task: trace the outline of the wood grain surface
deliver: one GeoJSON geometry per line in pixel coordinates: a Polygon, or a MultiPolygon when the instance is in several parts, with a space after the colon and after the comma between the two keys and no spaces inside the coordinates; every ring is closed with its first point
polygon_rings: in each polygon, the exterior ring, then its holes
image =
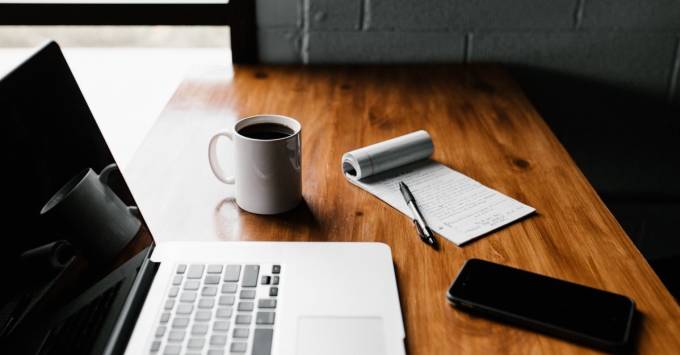
{"type": "MultiPolygon", "coordinates": [[[[360,67],[332,67],[237,66],[231,70],[207,70],[186,80],[179,88],[125,172],[137,200],[157,241],[186,240],[367,241],[387,243],[392,248],[407,336],[408,354],[480,354],[579,353],[593,350],[547,336],[474,317],[448,306],[444,293],[465,259],[476,257],[623,294],[635,299],[639,312],[632,351],[651,354],[680,353],[680,308],[518,86],[497,66],[452,66],[360,67]],[[438,252],[421,243],[409,219],[371,195],[347,182],[340,171],[340,156],[346,151],[420,129],[428,130],[435,144],[434,159],[537,209],[536,214],[459,248],[441,237],[442,247],[438,252]],[[302,123],[303,204],[291,212],[276,216],[258,216],[240,210],[233,201],[233,190],[213,177],[207,162],[207,142],[214,132],[230,127],[238,118],[261,113],[276,113],[294,117],[302,123]]],[[[230,143],[226,141],[221,149],[226,171],[230,168],[230,143]]]]}

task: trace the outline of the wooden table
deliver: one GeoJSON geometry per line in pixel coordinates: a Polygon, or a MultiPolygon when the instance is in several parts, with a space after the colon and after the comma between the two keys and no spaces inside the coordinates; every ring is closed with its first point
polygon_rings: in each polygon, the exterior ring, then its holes
{"type": "Polygon", "coordinates": [[[445,291],[464,261],[473,256],[627,295],[635,300],[641,315],[634,349],[644,354],[680,353],[680,308],[514,81],[497,66],[357,67],[308,67],[238,66],[232,71],[206,71],[183,82],[125,173],[157,241],[177,240],[373,241],[386,243],[392,248],[407,336],[408,354],[566,353],[587,352],[591,350],[556,339],[471,316],[450,307],[445,300],[445,291]],[[439,253],[426,246],[416,237],[410,220],[368,193],[347,182],[340,171],[340,157],[346,151],[419,129],[428,129],[435,143],[434,159],[537,209],[536,214],[459,248],[443,239],[439,253]],[[292,212],[278,216],[258,216],[240,210],[233,201],[231,188],[216,181],[207,165],[207,142],[214,131],[227,128],[238,118],[260,113],[276,113],[295,117],[303,124],[303,193],[305,202],[292,212]]]}

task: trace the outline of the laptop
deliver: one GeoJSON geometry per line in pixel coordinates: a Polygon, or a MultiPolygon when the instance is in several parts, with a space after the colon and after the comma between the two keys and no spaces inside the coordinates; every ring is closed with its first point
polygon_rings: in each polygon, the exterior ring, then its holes
{"type": "Polygon", "coordinates": [[[0,81],[0,116],[3,126],[3,203],[7,209],[0,258],[4,277],[0,300],[0,352],[22,354],[242,354],[264,355],[405,354],[404,329],[390,247],[380,243],[282,242],[190,242],[153,243],[153,237],[126,184],[57,43],[48,42],[0,81]],[[82,193],[74,203],[66,204],[74,190],[85,191],[85,184],[109,197],[102,200],[93,192],[82,193]],[[58,248],[54,245],[72,245],[72,249],[58,248]],[[65,250],[75,250],[71,259],[65,250]]]}

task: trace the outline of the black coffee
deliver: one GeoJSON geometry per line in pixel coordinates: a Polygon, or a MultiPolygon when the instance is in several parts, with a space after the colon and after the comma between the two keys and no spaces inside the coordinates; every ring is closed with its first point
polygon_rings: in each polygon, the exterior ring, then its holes
{"type": "Polygon", "coordinates": [[[274,123],[258,123],[260,124],[255,124],[244,127],[238,131],[239,134],[248,138],[256,139],[261,140],[268,140],[284,138],[291,136],[294,132],[292,129],[286,126],[274,123]]]}

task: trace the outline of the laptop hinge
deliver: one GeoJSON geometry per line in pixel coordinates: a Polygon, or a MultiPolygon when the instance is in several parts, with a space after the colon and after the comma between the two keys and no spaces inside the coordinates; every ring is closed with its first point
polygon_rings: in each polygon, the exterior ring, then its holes
{"type": "Polygon", "coordinates": [[[121,309],[120,314],[113,328],[108,342],[102,353],[104,355],[111,355],[122,354],[127,344],[144,302],[160,263],[151,261],[150,258],[153,248],[148,248],[147,254],[134,281],[129,293],[121,309]]]}

